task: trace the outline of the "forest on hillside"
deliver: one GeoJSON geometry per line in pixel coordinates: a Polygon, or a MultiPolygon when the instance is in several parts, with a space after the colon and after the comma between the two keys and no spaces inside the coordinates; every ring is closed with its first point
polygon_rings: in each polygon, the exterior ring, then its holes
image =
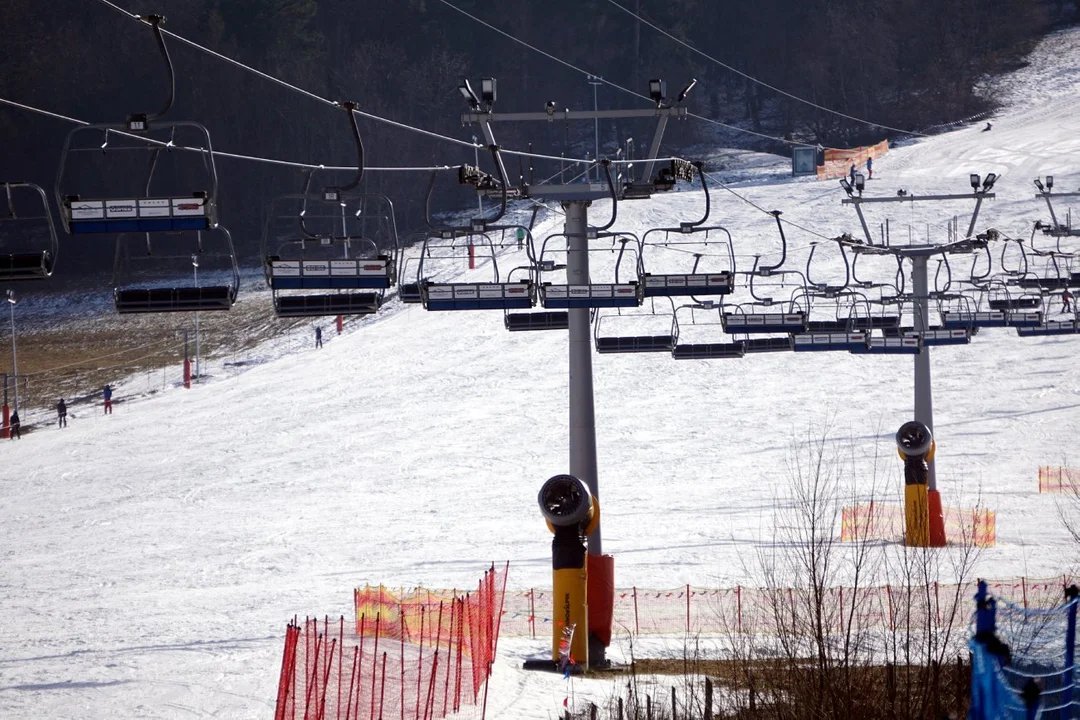
{"type": "MultiPolygon", "coordinates": [[[[699,82],[685,104],[696,114],[775,137],[841,147],[897,136],[895,131],[850,121],[796,101],[692,52],[625,12],[633,12],[738,71],[817,104],[894,128],[921,130],[991,109],[994,99],[979,91],[989,77],[1016,65],[1043,32],[1078,19],[1076,3],[1059,0],[523,0],[400,0],[394,3],[347,0],[119,0],[127,11],[166,15],[169,30],[330,100],[354,100],[366,112],[465,140],[480,131],[459,121],[465,106],[456,89],[463,77],[499,79],[498,111],[540,111],[548,100],[567,108],[592,108],[595,88],[580,74],[477,23],[452,5],[582,69],[645,95],[648,78],[665,77],[672,93],[693,77],[699,82]]],[[[0,0],[0,96],[91,122],[121,122],[130,113],[159,107],[167,93],[166,73],[149,28],[95,0],[0,0]]],[[[310,163],[350,164],[356,155],[343,114],[175,41],[169,43],[177,74],[177,100],[169,118],[201,120],[211,131],[216,149],[310,163]]],[[[257,252],[261,210],[272,196],[299,190],[303,178],[298,170],[221,159],[221,208],[245,256],[257,252]]],[[[29,179],[51,188],[68,123],[0,106],[1,169],[5,179],[29,179]]],[[[473,151],[365,119],[360,124],[370,165],[396,166],[473,163],[473,151]]],[[[501,145],[581,156],[592,147],[593,123],[499,126],[501,145]]],[[[415,174],[369,173],[363,187],[394,198],[401,228],[419,225],[428,178],[415,174]]],[[[704,141],[784,153],[787,145],[689,119],[668,132],[669,151],[704,141]]],[[[629,136],[644,144],[649,126],[606,122],[600,129],[601,154],[610,154],[629,136]]],[[[646,101],[601,85],[594,100],[600,108],[647,107],[646,101]]],[[[93,268],[112,251],[83,251],[75,268],[93,268]]],[[[449,186],[441,200],[462,205],[469,196],[449,186]]]]}

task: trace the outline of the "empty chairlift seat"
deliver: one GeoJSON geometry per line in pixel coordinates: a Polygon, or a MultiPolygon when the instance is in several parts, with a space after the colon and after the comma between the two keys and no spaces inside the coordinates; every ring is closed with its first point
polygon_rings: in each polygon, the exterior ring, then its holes
{"type": "Polygon", "coordinates": [[[801,352],[852,351],[866,346],[868,342],[868,332],[825,332],[796,334],[792,336],[794,352],[801,352]]]}
{"type": "Polygon", "coordinates": [[[868,331],[876,329],[886,330],[900,327],[900,316],[857,316],[850,318],[849,326],[852,331],[868,331]]]}
{"type": "Polygon", "coordinates": [[[5,254],[0,253],[0,281],[37,280],[49,278],[53,264],[51,253],[47,251],[32,252],[5,254]]]}
{"type": "Polygon", "coordinates": [[[681,343],[674,346],[672,353],[672,358],[677,360],[698,359],[725,359],[744,358],[747,349],[742,341],[732,343],[681,343]]]}
{"type": "Polygon", "coordinates": [[[597,352],[602,354],[615,353],[671,352],[674,344],[673,336],[668,335],[612,336],[595,338],[595,344],[597,352]]]}
{"type": "Polygon", "coordinates": [[[850,328],[850,321],[847,319],[837,319],[833,320],[807,320],[805,333],[847,333],[850,328]]]}
{"type": "Polygon", "coordinates": [[[512,332],[525,331],[567,330],[569,326],[569,315],[567,311],[539,311],[537,312],[507,313],[505,317],[505,325],[507,330],[512,332]]]}
{"type": "Polygon", "coordinates": [[[1005,298],[990,299],[988,303],[990,310],[1031,310],[1041,308],[1041,297],[1029,296],[1027,297],[1005,298]]]}
{"type": "Polygon", "coordinates": [[[399,296],[402,302],[408,304],[421,304],[423,300],[418,281],[408,283],[399,283],[399,296]]]}
{"type": "Polygon", "coordinates": [[[430,311],[527,309],[532,307],[535,301],[534,286],[531,281],[524,281],[501,283],[435,283],[428,281],[419,285],[425,308],[430,311]]]}
{"type": "Polygon", "coordinates": [[[806,313],[802,312],[794,313],[727,313],[722,316],[724,329],[727,333],[800,333],[805,331],[807,323],[806,313]]]}
{"type": "Polygon", "coordinates": [[[734,277],[732,273],[725,271],[724,272],[703,274],[668,274],[656,275],[645,273],[643,277],[645,297],[658,297],[662,296],[677,297],[723,295],[732,293],[734,288],[734,277]]]}
{"type": "Polygon", "coordinates": [[[26,182],[2,182],[3,189],[0,193],[0,283],[22,281],[45,280],[51,276],[59,249],[56,231],[45,191],[38,185],[26,182]]]}
{"type": "Polygon", "coordinates": [[[780,352],[793,351],[793,346],[792,335],[782,337],[749,338],[743,341],[744,348],[746,353],[757,353],[780,352]]]}
{"type": "Polygon", "coordinates": [[[140,232],[169,232],[207,230],[217,225],[216,208],[206,192],[199,191],[188,197],[105,199],[82,199],[78,196],[67,196],[61,206],[61,212],[66,226],[71,234],[140,232]]]}
{"type": "Polygon", "coordinates": [[[1016,328],[1018,335],[1026,337],[1041,336],[1064,335],[1068,335],[1080,333],[1080,323],[1076,319],[1064,321],[1047,321],[1041,324],[1035,326],[1019,327],[1016,328]]]}
{"type": "Polygon", "coordinates": [[[1032,277],[1020,278],[1017,283],[1020,288],[1047,290],[1063,290],[1072,287],[1080,287],[1080,273],[1075,273],[1068,277],[1032,277]]]}
{"type": "Polygon", "coordinates": [[[314,317],[340,315],[367,315],[376,313],[381,305],[381,295],[377,293],[361,292],[357,293],[341,293],[310,295],[279,295],[274,298],[275,311],[278,317],[314,317]]]}
{"type": "Polygon", "coordinates": [[[228,286],[208,286],[204,287],[160,288],[119,288],[114,291],[114,300],[117,311],[122,314],[229,310],[235,302],[236,294],[235,288],[228,286]]]}
{"type": "Polygon", "coordinates": [[[642,303],[638,284],[634,283],[575,285],[560,285],[545,283],[540,287],[540,296],[542,305],[549,309],[636,307],[642,303]]]}
{"type": "Polygon", "coordinates": [[[394,275],[393,261],[387,256],[382,255],[371,259],[283,259],[276,256],[269,258],[271,287],[275,290],[326,289],[389,289],[393,283],[394,275]]]}

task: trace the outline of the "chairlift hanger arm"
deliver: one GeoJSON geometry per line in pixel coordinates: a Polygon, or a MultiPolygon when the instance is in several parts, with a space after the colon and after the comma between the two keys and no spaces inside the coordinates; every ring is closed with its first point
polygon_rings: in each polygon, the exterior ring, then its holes
{"type": "Polygon", "coordinates": [[[169,96],[163,109],[158,112],[146,116],[147,122],[159,119],[165,115],[172,107],[175,96],[175,69],[161,31],[161,27],[166,21],[166,17],[159,15],[149,15],[139,19],[151,26],[158,47],[166,63],[169,81],[169,96]]]}
{"type": "Polygon", "coordinates": [[[340,192],[347,192],[358,188],[363,178],[365,166],[365,150],[357,122],[355,112],[358,108],[358,103],[351,101],[339,101],[334,104],[346,111],[350,124],[357,151],[357,173],[350,183],[344,186],[336,187],[331,189],[340,192]]]}
{"type": "Polygon", "coordinates": [[[947,293],[951,287],[952,283],[952,275],[951,266],[945,253],[939,260],[939,264],[935,272],[934,285],[934,293],[947,293]],[[942,266],[945,267],[947,275],[944,287],[941,286],[939,282],[942,266]]]}
{"type": "Polygon", "coordinates": [[[778,210],[769,211],[776,221],[781,238],[782,246],[781,258],[779,262],[774,265],[765,267],[758,267],[758,262],[760,255],[755,261],[754,272],[766,275],[779,269],[785,263],[787,254],[787,243],[781,219],[782,212],[778,210]]]}
{"type": "Polygon", "coordinates": [[[611,196],[612,208],[611,217],[605,225],[594,228],[598,232],[604,232],[613,226],[616,222],[618,209],[618,195],[612,177],[610,168],[611,164],[610,160],[604,159],[600,163],[604,171],[607,183],[611,196]]]}
{"type": "Polygon", "coordinates": [[[704,214],[699,220],[690,222],[680,223],[680,229],[684,231],[689,228],[696,228],[702,226],[707,221],[710,216],[711,210],[711,200],[704,169],[704,162],[700,161],[695,161],[691,163],[696,170],[699,176],[704,196],[705,204],[704,214]]]}

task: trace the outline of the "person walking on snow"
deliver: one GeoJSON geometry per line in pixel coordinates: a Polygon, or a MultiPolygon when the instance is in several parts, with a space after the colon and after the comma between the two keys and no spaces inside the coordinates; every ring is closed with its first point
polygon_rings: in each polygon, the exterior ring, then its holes
{"type": "Polygon", "coordinates": [[[1062,305],[1061,313],[1071,312],[1073,308],[1072,304],[1073,296],[1067,288],[1062,295],[1063,307],[1062,305]]]}
{"type": "Polygon", "coordinates": [[[323,344],[322,339],[322,333],[321,326],[315,326],[315,348],[322,348],[323,344]]]}
{"type": "Polygon", "coordinates": [[[58,425],[61,429],[67,426],[67,422],[66,418],[67,414],[67,408],[64,400],[61,398],[57,404],[56,408],[58,413],[58,425]]]}
{"type": "Polygon", "coordinates": [[[17,439],[21,439],[21,434],[20,430],[21,426],[20,419],[16,410],[10,417],[10,437],[12,440],[17,439]]]}
{"type": "Polygon", "coordinates": [[[109,384],[105,385],[103,390],[104,406],[104,410],[105,414],[112,414],[112,390],[109,384]]]}
{"type": "Polygon", "coordinates": [[[853,187],[855,184],[856,166],[854,162],[850,165],[849,175],[850,179],[850,183],[853,187]]]}
{"type": "Polygon", "coordinates": [[[873,163],[873,158],[868,156],[866,163],[866,168],[868,176],[868,180],[873,178],[873,171],[872,167],[873,163]]]}

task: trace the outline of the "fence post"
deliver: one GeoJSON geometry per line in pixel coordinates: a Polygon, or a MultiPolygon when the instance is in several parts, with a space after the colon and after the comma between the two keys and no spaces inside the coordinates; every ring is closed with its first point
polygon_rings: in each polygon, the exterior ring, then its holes
{"type": "Polygon", "coordinates": [[[1028,609],[1027,587],[1026,584],[1026,577],[1022,576],[1021,579],[1022,593],[1023,605],[1025,610],[1028,609]]]}
{"type": "Polygon", "coordinates": [[[651,695],[646,694],[646,716],[647,720],[652,720],[652,710],[651,695]]]}
{"type": "Polygon", "coordinates": [[[676,689],[673,685],[671,688],[671,720],[677,720],[677,702],[676,689]]]}
{"type": "Polygon", "coordinates": [[[688,583],[685,588],[686,590],[686,628],[688,635],[691,631],[690,624],[690,587],[688,583]]]}
{"type": "Polygon", "coordinates": [[[713,702],[713,686],[710,678],[706,677],[705,682],[704,716],[704,720],[713,720],[712,708],[713,702]]]}
{"type": "Polygon", "coordinates": [[[530,588],[529,611],[529,619],[532,639],[535,639],[536,635],[535,628],[535,588],[530,588]]]}
{"type": "Polygon", "coordinates": [[[636,586],[632,586],[632,593],[634,609],[634,631],[635,635],[640,635],[638,609],[638,598],[636,588],[636,586]]]}
{"type": "Polygon", "coordinates": [[[597,720],[598,709],[595,703],[590,702],[590,706],[589,715],[590,720],[597,720]]]}
{"type": "Polygon", "coordinates": [[[624,720],[624,707],[623,698],[619,696],[617,706],[617,720],[624,720]]]}
{"type": "Polygon", "coordinates": [[[895,623],[894,610],[891,589],[891,585],[886,585],[886,590],[888,602],[889,612],[890,631],[895,633],[896,627],[895,623]]]}
{"type": "Polygon", "coordinates": [[[1074,673],[1075,649],[1077,614],[1077,598],[1080,594],[1080,590],[1074,585],[1065,590],[1065,597],[1069,603],[1067,621],[1065,656],[1065,671],[1063,681],[1063,704],[1067,706],[1071,705],[1074,673]]]}

